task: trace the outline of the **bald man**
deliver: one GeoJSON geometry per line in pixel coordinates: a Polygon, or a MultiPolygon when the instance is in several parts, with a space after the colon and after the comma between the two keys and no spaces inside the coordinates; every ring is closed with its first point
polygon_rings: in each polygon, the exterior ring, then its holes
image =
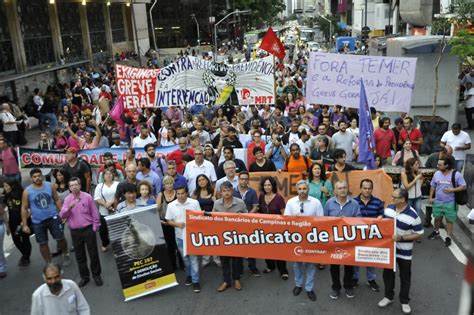
{"type": "Polygon", "coordinates": [[[62,279],[62,271],[60,265],[54,264],[48,264],[43,270],[43,278],[45,282],[33,293],[32,298],[31,315],[54,314],[67,314],[90,315],[90,309],[88,303],[79,288],[73,280],[62,279]]]}

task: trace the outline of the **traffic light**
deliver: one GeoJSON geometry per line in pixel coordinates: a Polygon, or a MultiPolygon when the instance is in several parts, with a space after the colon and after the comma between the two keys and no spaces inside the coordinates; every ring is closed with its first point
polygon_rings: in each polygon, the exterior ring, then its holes
{"type": "Polygon", "coordinates": [[[362,26],[361,34],[361,38],[362,42],[366,42],[369,37],[369,34],[371,30],[370,29],[368,26],[364,26],[363,28],[362,26]]]}

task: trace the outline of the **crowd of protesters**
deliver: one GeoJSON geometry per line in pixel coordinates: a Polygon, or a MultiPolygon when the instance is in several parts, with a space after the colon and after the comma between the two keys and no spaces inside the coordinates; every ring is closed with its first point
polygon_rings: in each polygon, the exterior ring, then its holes
{"type": "MultiPolygon", "coordinates": [[[[430,185],[429,200],[436,223],[429,239],[437,239],[442,217],[447,219],[446,247],[451,245],[452,223],[457,219],[457,208],[453,193],[467,189],[460,172],[471,144],[469,136],[457,122],[441,137],[441,152],[432,152],[424,164],[419,152],[424,138],[410,114],[402,113],[393,121],[386,115],[371,108],[377,167],[399,167],[401,180],[400,188],[394,191],[392,205],[385,204],[372,193],[374,183],[368,178],[361,182],[361,195],[347,196],[347,182],[339,181],[333,185],[326,178],[326,171],[348,172],[365,167],[357,162],[359,150],[358,112],[352,108],[306,103],[304,93],[307,61],[305,51],[297,51],[293,63],[279,63],[276,69],[277,84],[275,104],[237,106],[227,103],[219,107],[208,104],[196,105],[186,110],[175,106],[128,111],[122,117],[125,126],[121,127],[108,114],[116,98],[113,71],[86,71],[78,69],[76,78],[68,83],[50,86],[44,91],[36,89],[25,109],[29,115],[38,118],[41,134],[37,149],[62,151],[66,154],[66,163],[54,170],[51,183],[45,181],[41,169],[30,170],[31,184],[23,189],[15,148],[26,144],[25,131],[29,126],[28,117],[13,103],[3,100],[0,117],[3,127],[0,145],[4,185],[4,205],[9,210],[2,217],[0,245],[5,231],[11,235],[22,256],[18,266],[25,269],[30,262],[31,246],[28,235],[34,233],[44,261],[49,264],[53,255],[62,254],[65,267],[70,264],[68,245],[64,236],[63,224],[67,221],[81,278],[78,286],[86,286],[92,276],[97,286],[102,285],[99,251],[106,252],[110,246],[105,216],[147,205],[157,205],[173,269],[184,268],[187,274],[186,285],[192,285],[194,293],[200,291],[199,270],[214,261],[223,270],[223,283],[217,289],[220,293],[232,285],[238,290],[242,289],[243,258],[229,257],[191,257],[182,255],[184,218],[185,209],[208,211],[320,216],[349,216],[390,217],[402,222],[394,237],[397,242],[397,261],[401,275],[400,300],[406,313],[410,311],[409,298],[410,273],[413,244],[423,233],[421,218],[421,189],[424,179],[420,167],[437,168],[430,185]],[[249,178],[253,172],[276,172],[300,172],[305,178],[297,184],[297,196],[285,203],[272,176],[261,178],[259,192],[249,187],[249,178]],[[78,157],[81,150],[95,148],[127,148],[127,159],[114,162],[112,152],[103,153],[104,165],[95,173],[86,161],[78,157]],[[48,244],[48,230],[57,243],[56,253],[51,253],[48,244]],[[170,153],[158,156],[157,148],[176,146],[170,153]],[[245,149],[244,158],[236,158],[235,149],[245,149]],[[137,160],[135,151],[144,147],[145,155],[137,160]],[[99,249],[96,244],[96,231],[102,241],[99,249]]],[[[339,266],[333,264],[330,268],[333,283],[331,297],[337,300],[343,287],[348,298],[355,297],[354,289],[360,279],[359,269],[344,265],[343,286],[339,279],[339,266]]],[[[313,290],[316,265],[294,262],[295,296],[305,289],[310,300],[317,300],[313,290]]],[[[384,270],[385,295],[378,305],[384,308],[394,300],[394,271],[384,270]]],[[[282,279],[287,281],[289,274],[284,261],[266,260],[262,273],[271,273],[277,268],[282,279]]],[[[367,269],[367,283],[372,290],[379,291],[374,269],[367,269]]],[[[248,258],[248,269],[256,278],[261,275],[255,259],[248,258]]],[[[6,277],[6,262],[0,247],[0,277],[6,277]]],[[[43,272],[58,272],[58,267],[50,267],[43,272]]],[[[431,217],[427,216],[425,227],[430,227],[431,217]]]]}

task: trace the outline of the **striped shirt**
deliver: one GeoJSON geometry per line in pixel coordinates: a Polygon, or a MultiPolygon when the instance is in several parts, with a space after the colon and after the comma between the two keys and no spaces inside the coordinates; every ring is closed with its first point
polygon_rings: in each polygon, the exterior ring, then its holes
{"type": "Polygon", "coordinates": [[[364,217],[376,218],[381,215],[383,216],[384,214],[384,202],[378,198],[371,196],[371,197],[368,203],[366,204],[362,201],[360,196],[357,197],[353,199],[358,202],[360,207],[361,216],[364,217]]]}
{"type": "MultiPolygon", "coordinates": [[[[420,218],[414,209],[408,205],[402,212],[397,214],[395,209],[395,205],[389,205],[385,210],[385,218],[394,218],[396,221],[396,234],[402,236],[410,235],[414,233],[420,235],[424,233],[420,218]]],[[[407,260],[412,260],[413,241],[400,241],[396,243],[396,257],[407,260]]]]}

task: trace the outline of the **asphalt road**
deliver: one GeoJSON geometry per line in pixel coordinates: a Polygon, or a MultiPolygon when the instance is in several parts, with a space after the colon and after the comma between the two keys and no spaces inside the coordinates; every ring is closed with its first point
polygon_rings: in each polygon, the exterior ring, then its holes
{"type": "MultiPolygon", "coordinates": [[[[232,288],[222,293],[215,292],[222,280],[222,271],[214,265],[201,270],[201,294],[193,293],[190,287],[183,286],[185,275],[183,271],[176,272],[179,286],[128,302],[124,302],[119,279],[112,251],[100,254],[103,273],[104,286],[97,288],[92,281],[82,290],[90,305],[93,314],[227,314],[311,314],[322,313],[345,314],[401,314],[401,309],[398,300],[386,309],[382,310],[378,308],[377,303],[383,296],[382,270],[378,270],[377,274],[381,292],[372,292],[365,284],[365,274],[363,270],[359,287],[355,290],[356,296],[353,300],[342,295],[338,301],[330,300],[331,282],[329,270],[317,271],[315,291],[317,296],[317,302],[311,302],[303,291],[297,298],[291,294],[294,286],[292,266],[289,262],[290,279],[286,281],[281,280],[276,272],[256,278],[246,270],[242,278],[243,290],[239,292],[232,288]]],[[[414,314],[457,314],[460,288],[463,277],[464,267],[444,245],[441,240],[431,241],[425,240],[420,244],[415,244],[414,257],[412,268],[411,306],[414,314]]],[[[0,314],[26,314],[30,313],[31,295],[36,288],[43,283],[41,272],[44,265],[36,243],[32,238],[33,247],[32,262],[28,269],[20,271],[17,266],[19,252],[12,246],[5,247],[8,257],[8,276],[4,279],[0,279],[0,314]]],[[[64,278],[79,281],[78,269],[73,255],[73,264],[64,270],[64,278]]],[[[29,146],[34,146],[34,142],[39,136],[33,131],[29,134],[31,141],[29,146]]],[[[262,270],[266,264],[262,261],[258,261],[257,265],[262,270]]],[[[23,171],[23,178],[29,180],[28,171],[23,171]]],[[[11,238],[5,235],[5,244],[11,243],[11,238]]],[[[397,277],[396,296],[398,295],[399,281],[397,277]]],[[[424,232],[426,237],[430,232],[430,228],[424,232]]],[[[50,247],[54,248],[55,244],[51,240],[50,247]]],[[[71,236],[66,232],[69,241],[71,236]]]]}
{"type": "MultiPolygon", "coordinates": [[[[100,253],[103,274],[104,286],[97,288],[92,281],[82,290],[90,305],[93,314],[232,314],[314,314],[318,313],[349,314],[400,314],[401,310],[398,300],[382,312],[377,305],[378,301],[383,298],[383,292],[372,292],[365,284],[365,274],[363,270],[359,287],[355,290],[356,296],[353,300],[342,295],[338,301],[330,300],[331,284],[329,269],[317,272],[315,290],[317,297],[317,302],[311,302],[303,291],[297,298],[292,295],[294,285],[292,267],[289,263],[290,279],[286,281],[281,280],[276,272],[256,278],[246,270],[242,278],[243,290],[239,292],[232,288],[220,294],[216,290],[222,280],[222,270],[213,265],[201,270],[201,293],[193,293],[191,287],[184,286],[185,275],[184,271],[177,271],[179,286],[128,302],[123,302],[121,287],[112,252],[100,253]]],[[[430,241],[425,240],[420,244],[415,244],[412,272],[411,306],[414,314],[456,314],[461,283],[463,276],[463,266],[443,244],[441,240],[430,241]]],[[[36,244],[32,238],[33,247],[32,262],[28,269],[20,271],[16,265],[20,257],[17,249],[12,249],[8,259],[8,276],[0,281],[0,314],[28,314],[30,310],[31,294],[42,282],[41,273],[43,262],[36,244]]],[[[80,281],[76,263],[72,256],[74,263],[64,270],[64,278],[80,281]]],[[[383,291],[382,270],[377,270],[378,281],[383,291]]],[[[266,263],[258,260],[257,264],[261,271],[266,263]]],[[[50,247],[54,249],[55,243],[50,241],[50,247]]],[[[399,282],[397,277],[397,295],[399,282]]],[[[65,232],[69,240],[69,232],[65,232]]]]}

